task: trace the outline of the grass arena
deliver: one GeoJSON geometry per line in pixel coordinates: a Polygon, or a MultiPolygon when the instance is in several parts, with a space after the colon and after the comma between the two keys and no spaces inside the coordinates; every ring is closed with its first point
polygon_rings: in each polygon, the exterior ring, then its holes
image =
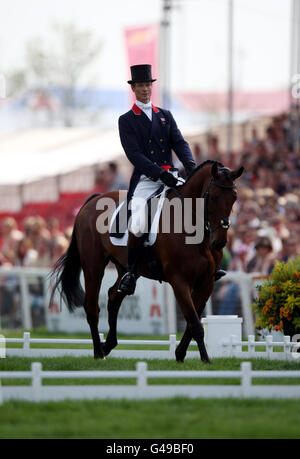
{"type": "MultiPolygon", "coordinates": [[[[285,398],[284,392],[288,393],[289,388],[300,386],[300,377],[269,378],[267,373],[275,370],[296,373],[300,370],[300,361],[274,360],[259,358],[247,359],[254,371],[265,373],[263,378],[253,379],[253,385],[282,385],[282,399],[218,397],[209,398],[181,396],[160,398],[152,400],[136,397],[136,399],[98,400],[73,400],[32,402],[16,400],[4,401],[0,410],[1,438],[124,438],[166,438],[170,439],[209,438],[299,438],[298,426],[300,399],[296,397],[291,399],[285,398]]],[[[193,378],[192,374],[183,381],[182,377],[158,379],[160,371],[216,372],[221,371],[238,371],[244,359],[233,357],[214,358],[212,365],[207,366],[198,359],[186,359],[182,365],[173,360],[148,359],[146,363],[149,371],[156,372],[156,377],[148,381],[149,385],[165,385],[169,386],[182,385],[202,387],[209,385],[235,386],[237,390],[241,383],[238,376],[214,379],[207,374],[205,379],[193,378]]],[[[138,359],[109,357],[104,360],[95,360],[91,357],[16,357],[8,356],[1,360],[1,372],[25,372],[30,370],[32,362],[40,362],[44,371],[50,372],[69,371],[114,372],[135,371],[138,359]]],[[[118,378],[101,378],[48,379],[43,381],[43,386],[86,386],[136,386],[135,377],[124,379],[120,373],[118,378]]],[[[12,385],[29,385],[30,381],[24,378],[16,380],[10,379],[2,379],[2,388],[12,385]]],[[[66,338],[63,334],[56,335],[42,331],[31,334],[36,338],[66,338]]],[[[5,337],[17,337],[15,332],[10,332],[5,337]]],[[[19,348],[19,344],[7,344],[7,347],[19,348]]],[[[89,336],[80,334],[73,337],[83,339],[89,336]]],[[[49,347],[49,344],[36,345],[30,347],[49,347]]],[[[155,349],[158,347],[147,345],[147,349],[155,349]]],[[[154,337],[155,340],[167,337],[154,337]]],[[[58,344],[51,347],[64,347],[58,344]]],[[[123,350],[129,346],[122,345],[123,350]]]]}

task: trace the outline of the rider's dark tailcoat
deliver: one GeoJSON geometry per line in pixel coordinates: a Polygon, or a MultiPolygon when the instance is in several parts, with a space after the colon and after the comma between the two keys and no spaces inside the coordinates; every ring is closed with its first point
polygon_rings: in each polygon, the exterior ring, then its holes
{"type": "Polygon", "coordinates": [[[172,149],[184,166],[193,159],[192,153],[187,142],[184,139],[170,111],[152,106],[152,123],[145,113],[135,104],[134,104],[131,110],[119,117],[119,129],[120,139],[126,155],[134,167],[133,173],[131,177],[128,195],[128,200],[130,199],[139,180],[141,175],[144,174],[153,181],[157,181],[163,168],[173,167],[172,154],[172,149]]]}

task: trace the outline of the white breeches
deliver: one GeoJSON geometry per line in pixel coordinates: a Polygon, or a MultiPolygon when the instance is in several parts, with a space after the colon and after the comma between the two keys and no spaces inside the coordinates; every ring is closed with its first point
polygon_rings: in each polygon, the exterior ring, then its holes
{"type": "Polygon", "coordinates": [[[147,207],[146,203],[148,198],[164,184],[159,178],[156,182],[148,178],[144,175],[142,175],[134,191],[133,196],[130,202],[130,208],[132,212],[128,227],[129,229],[135,236],[140,237],[151,229],[146,228],[148,223],[147,214],[147,207]]]}
{"type": "MultiPolygon", "coordinates": [[[[134,191],[133,196],[129,205],[132,212],[129,221],[128,228],[136,237],[140,237],[144,234],[149,232],[151,228],[148,228],[147,201],[148,198],[163,185],[165,186],[163,182],[159,179],[155,182],[148,178],[144,175],[141,175],[140,179],[134,191]]],[[[173,169],[170,173],[178,179],[177,185],[181,185],[186,181],[181,177],[179,177],[177,169],[173,169]]]]}

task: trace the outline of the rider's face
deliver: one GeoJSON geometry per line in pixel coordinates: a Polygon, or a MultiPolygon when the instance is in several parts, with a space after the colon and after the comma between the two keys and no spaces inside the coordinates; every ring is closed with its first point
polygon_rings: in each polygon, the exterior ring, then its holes
{"type": "Polygon", "coordinates": [[[132,85],[132,90],[135,94],[137,100],[144,103],[148,103],[149,102],[151,98],[152,88],[152,83],[150,82],[139,82],[132,85]]]}

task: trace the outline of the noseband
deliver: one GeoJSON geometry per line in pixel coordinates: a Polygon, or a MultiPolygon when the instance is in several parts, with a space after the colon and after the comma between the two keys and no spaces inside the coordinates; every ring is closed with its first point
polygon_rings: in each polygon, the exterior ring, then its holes
{"type": "Polygon", "coordinates": [[[205,231],[210,233],[211,234],[213,233],[220,228],[225,229],[229,229],[230,225],[230,220],[228,217],[224,217],[222,216],[218,213],[210,209],[209,208],[208,204],[209,198],[209,192],[211,185],[214,185],[220,188],[225,189],[231,189],[231,190],[235,188],[235,185],[224,185],[216,183],[212,176],[212,178],[209,183],[203,196],[204,200],[204,225],[205,231]],[[208,219],[208,215],[209,213],[213,213],[215,215],[220,218],[220,224],[213,229],[211,227],[210,223],[208,219]]]}

